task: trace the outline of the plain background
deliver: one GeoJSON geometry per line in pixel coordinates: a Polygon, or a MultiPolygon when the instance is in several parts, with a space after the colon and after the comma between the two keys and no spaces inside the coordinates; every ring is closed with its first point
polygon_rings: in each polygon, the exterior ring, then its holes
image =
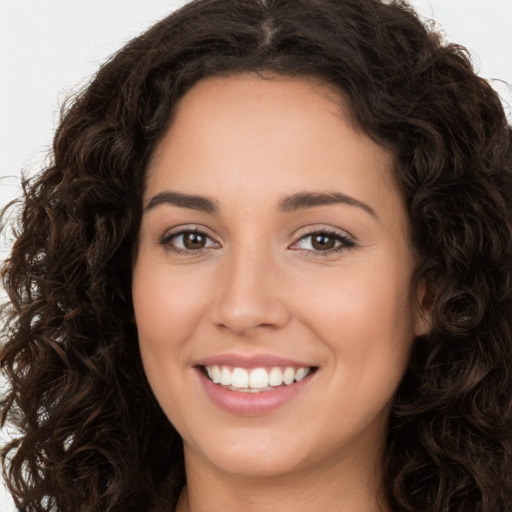
{"type": "MultiPolygon", "coordinates": [[[[21,172],[34,173],[43,167],[59,117],[59,109],[66,97],[87,83],[102,62],[127,41],[179,6],[185,4],[185,0],[0,0],[0,208],[19,194],[19,179],[21,172]]],[[[489,79],[502,98],[510,121],[512,122],[512,0],[412,0],[411,3],[424,18],[435,20],[438,29],[442,30],[447,40],[464,45],[470,51],[479,74],[489,79]]],[[[14,508],[10,499],[0,485],[0,512],[13,512],[14,508]]],[[[0,260],[6,256],[8,241],[0,241],[0,260]]]]}

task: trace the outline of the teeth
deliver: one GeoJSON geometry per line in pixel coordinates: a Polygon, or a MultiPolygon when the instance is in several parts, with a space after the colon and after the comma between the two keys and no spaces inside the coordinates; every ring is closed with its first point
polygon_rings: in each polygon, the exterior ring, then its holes
{"type": "Polygon", "coordinates": [[[212,366],[214,367],[206,367],[207,369],[208,374],[209,374],[208,369],[209,368],[211,372],[211,376],[209,375],[212,381],[217,384],[219,384],[221,379],[221,372],[219,367],[217,366],[212,366]]]}
{"type": "Polygon", "coordinates": [[[283,381],[283,373],[280,368],[273,367],[268,376],[268,382],[269,386],[278,386],[282,385],[283,381]]]}
{"type": "Polygon", "coordinates": [[[216,384],[220,384],[235,390],[253,392],[271,390],[271,388],[283,385],[288,385],[302,380],[311,372],[311,368],[303,367],[298,368],[288,367],[284,368],[278,367],[273,367],[269,369],[260,367],[250,370],[239,367],[232,367],[213,365],[204,367],[210,380],[216,384]]]}
{"type": "Polygon", "coordinates": [[[269,376],[267,372],[264,368],[258,368],[252,370],[250,374],[249,381],[249,387],[255,389],[260,389],[268,387],[269,376]]]}
{"type": "Polygon", "coordinates": [[[230,386],[232,383],[232,373],[228,368],[224,367],[222,367],[220,374],[220,383],[224,386],[230,386]]]}
{"type": "Polygon", "coordinates": [[[295,371],[292,367],[287,367],[283,373],[283,382],[287,385],[289,385],[293,383],[295,378],[295,371]]]}
{"type": "Polygon", "coordinates": [[[295,379],[297,382],[305,378],[308,372],[309,371],[305,368],[300,368],[296,371],[295,375],[295,379]]]}
{"type": "Polygon", "coordinates": [[[242,368],[234,368],[232,372],[231,383],[232,386],[238,388],[249,388],[249,381],[250,381],[248,372],[242,368]]]}

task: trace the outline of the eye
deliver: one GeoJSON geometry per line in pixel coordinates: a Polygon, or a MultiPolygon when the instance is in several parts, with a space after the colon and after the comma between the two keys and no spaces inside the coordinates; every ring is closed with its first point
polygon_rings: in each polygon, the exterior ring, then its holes
{"type": "Polygon", "coordinates": [[[338,232],[334,232],[326,230],[318,230],[304,235],[290,247],[290,249],[301,250],[323,254],[329,254],[336,253],[340,251],[352,248],[355,244],[353,240],[338,232]]]}
{"type": "Polygon", "coordinates": [[[211,248],[219,247],[219,244],[213,240],[205,233],[196,229],[186,229],[166,235],[161,241],[160,243],[168,249],[177,253],[193,253],[211,248]]]}

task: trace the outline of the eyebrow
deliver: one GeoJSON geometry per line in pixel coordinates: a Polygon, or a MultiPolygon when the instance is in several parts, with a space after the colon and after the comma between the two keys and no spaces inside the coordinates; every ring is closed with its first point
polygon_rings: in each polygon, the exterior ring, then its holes
{"type": "Polygon", "coordinates": [[[279,203],[278,210],[282,212],[290,212],[320,206],[341,203],[357,207],[362,209],[377,219],[379,218],[375,210],[364,202],[350,196],[336,192],[327,192],[323,193],[319,192],[300,192],[284,198],[279,203]]]}
{"type": "Polygon", "coordinates": [[[152,197],[144,210],[146,212],[162,204],[167,204],[191,209],[207,213],[219,213],[219,207],[216,201],[203,196],[188,194],[172,191],[164,191],[152,197]]]}
{"type": "MultiPolygon", "coordinates": [[[[278,211],[286,213],[318,206],[328,205],[342,203],[352,206],[359,207],[377,219],[379,218],[374,209],[365,203],[350,196],[337,192],[300,192],[281,199],[278,206],[278,211]]],[[[152,197],[144,210],[146,212],[160,205],[165,204],[192,209],[206,213],[214,214],[220,211],[217,201],[204,196],[189,194],[173,191],[164,191],[152,197]]]]}

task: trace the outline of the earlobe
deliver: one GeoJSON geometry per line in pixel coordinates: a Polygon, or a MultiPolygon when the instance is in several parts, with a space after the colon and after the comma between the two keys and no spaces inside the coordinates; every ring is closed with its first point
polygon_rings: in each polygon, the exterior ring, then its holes
{"type": "Polygon", "coordinates": [[[431,311],[420,311],[417,315],[414,326],[414,333],[416,337],[427,335],[430,333],[431,329],[432,322],[431,311]]]}
{"type": "Polygon", "coordinates": [[[432,324],[432,311],[434,302],[429,288],[429,284],[426,278],[422,278],[418,283],[416,294],[417,299],[416,304],[416,309],[414,321],[414,333],[416,337],[427,335],[431,332],[432,324]]]}

